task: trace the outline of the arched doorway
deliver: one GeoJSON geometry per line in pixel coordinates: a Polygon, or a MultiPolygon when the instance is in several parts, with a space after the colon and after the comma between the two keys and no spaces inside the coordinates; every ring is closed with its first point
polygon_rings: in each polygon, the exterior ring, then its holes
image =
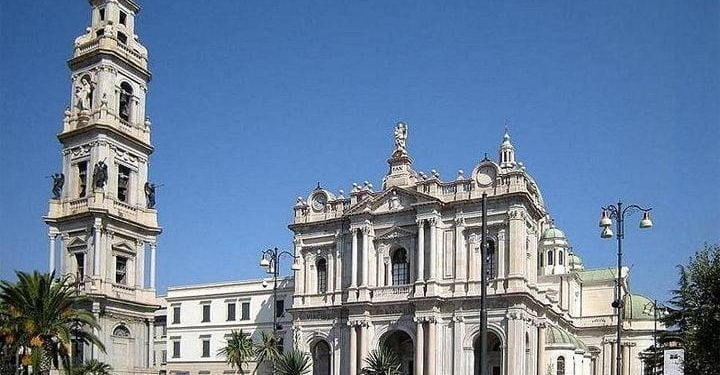
{"type": "MultiPolygon", "coordinates": [[[[488,358],[488,375],[502,375],[502,360],[503,356],[502,349],[502,343],[498,336],[492,332],[488,332],[487,338],[488,358]]],[[[478,335],[473,342],[474,361],[473,372],[476,375],[480,375],[480,335],[478,335]]]]}
{"type": "Polygon", "coordinates": [[[388,333],[381,341],[381,345],[385,345],[399,356],[402,364],[401,369],[401,373],[405,375],[412,375],[414,370],[414,345],[411,337],[404,331],[397,330],[388,333]]]}
{"type": "Polygon", "coordinates": [[[313,375],[331,375],[331,355],[330,348],[326,341],[320,340],[313,345],[311,350],[313,363],[313,375]]]}

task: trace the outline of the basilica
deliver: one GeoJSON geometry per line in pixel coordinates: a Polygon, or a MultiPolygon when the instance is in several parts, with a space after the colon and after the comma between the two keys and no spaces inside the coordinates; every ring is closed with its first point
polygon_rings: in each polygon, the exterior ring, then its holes
{"type": "Polygon", "coordinates": [[[155,289],[157,238],[161,232],[155,207],[155,185],[149,181],[149,159],[154,150],[150,137],[153,127],[146,112],[145,99],[151,77],[147,51],[133,30],[139,7],[135,0],[91,0],[91,24],[76,41],[68,64],[72,73],[72,93],[58,138],[62,148],[62,171],[57,175],[45,220],[49,229],[49,270],[72,275],[93,302],[85,307],[101,321],[98,333],[107,351],[79,342],[73,346],[73,360],[99,359],[112,365],[116,373],[135,374],[221,375],[232,370],[218,353],[231,329],[242,329],[256,338],[261,330],[279,329],[284,350],[298,349],[311,354],[314,375],[359,375],[370,352],[385,345],[400,355],[403,375],[479,375],[480,297],[483,276],[487,280],[488,375],[615,375],[618,357],[623,374],[643,374],[640,353],[651,346],[655,312],[649,299],[631,292],[628,267],[618,275],[615,267],[588,269],[564,232],[554,224],[540,187],[523,165],[507,130],[494,157],[470,155],[463,161],[478,160],[470,173],[460,172],[451,180],[442,180],[438,171],[422,172],[413,167],[410,126],[398,122],[388,140],[387,174],[376,187],[371,183],[353,184],[347,195],[317,186],[291,206],[295,261],[292,276],[282,279],[276,296],[265,279],[170,287],[167,296],[158,297],[155,289]],[[616,311],[611,302],[622,299],[622,346],[615,341],[616,311]],[[487,197],[486,242],[482,243],[482,196],[487,197]],[[621,296],[615,291],[619,279],[621,296]]]}

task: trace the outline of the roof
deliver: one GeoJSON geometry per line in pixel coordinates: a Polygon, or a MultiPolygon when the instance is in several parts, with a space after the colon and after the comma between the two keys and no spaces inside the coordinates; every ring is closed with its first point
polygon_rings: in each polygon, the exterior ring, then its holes
{"type": "Polygon", "coordinates": [[[571,345],[578,349],[586,351],[588,350],[586,344],[575,336],[562,329],[552,326],[550,326],[546,333],[546,344],[560,344],[571,345]]]}
{"type": "Polygon", "coordinates": [[[542,237],[545,239],[560,238],[564,239],[566,238],[564,233],[553,225],[544,232],[542,237]]]}
{"type": "Polygon", "coordinates": [[[584,282],[603,281],[608,281],[616,279],[617,272],[615,268],[601,268],[597,269],[588,269],[578,272],[578,274],[584,282]]]}
{"type": "Polygon", "coordinates": [[[624,319],[633,320],[649,320],[651,321],[655,319],[654,306],[652,300],[644,296],[637,294],[627,294],[624,299],[624,304],[623,313],[624,319]]]}

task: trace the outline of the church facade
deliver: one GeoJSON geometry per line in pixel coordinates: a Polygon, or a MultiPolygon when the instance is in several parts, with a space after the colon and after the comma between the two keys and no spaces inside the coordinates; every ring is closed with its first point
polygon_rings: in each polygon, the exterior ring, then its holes
{"type": "Polygon", "coordinates": [[[622,347],[618,348],[615,339],[616,316],[610,303],[615,299],[616,271],[612,268],[586,270],[578,253],[572,250],[564,233],[554,225],[538,185],[516,156],[516,151],[507,132],[503,137],[496,160],[481,159],[469,175],[460,171],[455,179],[443,182],[436,170],[427,174],[415,171],[407,145],[408,126],[401,123],[395,127],[395,147],[388,161],[389,169],[380,189],[374,190],[372,184],[355,185],[347,198],[318,187],[295,204],[293,225],[295,251],[303,268],[295,274],[295,298],[292,311],[297,347],[325,361],[315,367],[332,369],[331,374],[360,374],[370,351],[386,344],[402,356],[403,373],[419,375],[452,374],[479,374],[480,290],[482,263],[488,278],[488,374],[614,375],[616,351],[620,350],[624,375],[643,373],[638,354],[652,344],[652,312],[649,299],[629,293],[628,268],[623,268],[624,330],[622,347]],[[487,259],[481,259],[481,195],[487,194],[487,259]],[[319,356],[329,348],[331,356],[319,356]]]}
{"type": "MultiPolygon", "coordinates": [[[[504,134],[496,159],[482,158],[471,171],[444,182],[435,170],[425,174],[414,169],[408,141],[409,127],[401,123],[396,125],[386,176],[377,190],[369,183],[355,184],[347,196],[318,187],[294,204],[291,229],[299,270],[284,282],[283,345],[311,353],[314,374],[359,375],[371,351],[385,345],[400,354],[404,375],[478,374],[479,301],[482,272],[487,276],[489,375],[614,375],[616,357],[620,353],[625,374],[642,374],[639,354],[652,344],[653,316],[648,299],[630,293],[627,267],[620,276],[624,303],[624,338],[621,348],[615,343],[615,283],[618,276],[613,268],[586,269],[564,233],[554,225],[539,186],[518,159],[509,135],[504,134]],[[487,257],[481,258],[481,196],[487,195],[487,257]]],[[[62,147],[62,172],[55,175],[53,193],[45,220],[49,228],[49,271],[72,276],[93,302],[85,307],[96,315],[102,328],[96,332],[108,351],[79,343],[73,344],[73,359],[79,362],[93,358],[109,363],[120,374],[221,374],[232,370],[216,352],[231,329],[238,327],[251,331],[267,330],[270,292],[259,281],[170,288],[168,298],[157,298],[155,288],[157,237],[161,233],[155,208],[155,186],[149,180],[149,158],[154,150],[145,102],[150,76],[147,51],[133,30],[139,7],[135,0],[91,0],[91,26],[76,40],[70,64],[72,93],[58,138],[62,147]]]]}

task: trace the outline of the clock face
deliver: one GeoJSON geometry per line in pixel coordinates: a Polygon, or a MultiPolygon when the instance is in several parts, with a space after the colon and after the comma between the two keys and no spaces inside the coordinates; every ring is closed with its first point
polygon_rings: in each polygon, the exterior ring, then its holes
{"type": "Polygon", "coordinates": [[[319,211],[323,210],[324,209],[327,202],[327,196],[323,193],[316,193],[312,198],[312,206],[314,210],[319,211]]]}
{"type": "Polygon", "coordinates": [[[495,179],[496,175],[495,168],[489,166],[485,166],[480,169],[477,174],[476,179],[477,183],[482,186],[487,186],[492,184],[495,179]]]}

